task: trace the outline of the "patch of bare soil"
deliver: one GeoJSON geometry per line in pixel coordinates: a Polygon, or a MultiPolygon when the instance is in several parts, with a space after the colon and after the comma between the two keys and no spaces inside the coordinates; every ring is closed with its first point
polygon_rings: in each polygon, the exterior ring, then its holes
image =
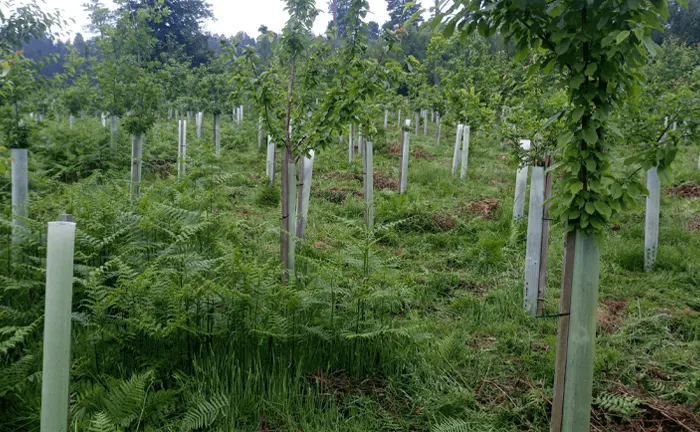
{"type": "Polygon", "coordinates": [[[478,213],[485,219],[490,219],[497,208],[498,208],[499,204],[498,200],[489,198],[483,200],[471,202],[469,205],[469,209],[471,212],[478,213]]]}
{"type": "Polygon", "coordinates": [[[505,154],[502,154],[497,156],[497,159],[501,161],[505,161],[509,159],[509,156],[505,154]]]}
{"type": "Polygon", "coordinates": [[[700,232],[700,214],[699,214],[689,219],[688,224],[688,230],[692,232],[700,232]]]}
{"type": "Polygon", "coordinates": [[[627,300],[619,300],[609,299],[603,301],[601,306],[598,307],[597,314],[597,322],[600,326],[602,330],[609,333],[613,333],[619,326],[622,321],[622,316],[624,313],[627,306],[627,300]]]}
{"type": "Polygon", "coordinates": [[[683,184],[676,187],[672,187],[667,189],[670,193],[674,194],[679,195],[685,198],[700,198],[700,186],[693,182],[690,182],[683,184]]]}
{"type": "Polygon", "coordinates": [[[507,184],[508,182],[507,180],[499,179],[494,179],[496,180],[492,180],[491,183],[493,185],[507,184]]]}
{"type": "Polygon", "coordinates": [[[307,376],[307,382],[317,388],[320,394],[333,397],[337,404],[342,407],[349,399],[358,396],[369,396],[381,404],[388,412],[396,414],[400,412],[414,411],[409,401],[397,398],[388,390],[386,381],[378,377],[371,376],[362,378],[349,377],[345,370],[338,370],[327,374],[323,369],[319,369],[315,374],[307,376]]]}
{"type": "Polygon", "coordinates": [[[316,241],[313,245],[314,248],[319,249],[327,249],[331,248],[327,239],[322,240],[324,241],[316,241]]]}
{"type": "Polygon", "coordinates": [[[246,217],[251,213],[248,210],[245,209],[243,210],[236,211],[237,216],[246,217]]]}
{"type": "Polygon", "coordinates": [[[351,196],[363,197],[362,192],[352,187],[346,186],[332,186],[325,190],[320,190],[316,191],[315,196],[326,199],[334,203],[339,203],[344,201],[351,196]]]}
{"type": "Polygon", "coordinates": [[[389,147],[389,154],[394,155],[400,155],[401,153],[401,146],[402,148],[401,142],[396,142],[389,147]]]}
{"type": "Polygon", "coordinates": [[[456,222],[452,216],[448,214],[441,214],[437,213],[432,215],[431,216],[431,220],[441,229],[447,231],[452,229],[456,226],[456,222]]]}
{"type": "Polygon", "coordinates": [[[412,156],[417,159],[434,160],[436,156],[430,155],[424,152],[424,148],[422,146],[418,146],[416,150],[413,152],[412,156]]]}
{"type": "Polygon", "coordinates": [[[489,290],[489,286],[485,284],[481,283],[477,283],[472,281],[460,281],[454,286],[448,289],[446,294],[449,296],[453,296],[455,292],[460,291],[465,291],[477,295],[481,295],[486,294],[489,290]]]}
{"type": "Polygon", "coordinates": [[[362,182],[363,180],[362,175],[354,173],[340,172],[330,172],[332,173],[328,173],[329,177],[339,180],[356,180],[362,182]]]}
{"type": "Polygon", "coordinates": [[[397,190],[398,192],[399,187],[399,183],[396,179],[381,172],[375,170],[374,175],[374,187],[377,189],[384,189],[397,190]]]}

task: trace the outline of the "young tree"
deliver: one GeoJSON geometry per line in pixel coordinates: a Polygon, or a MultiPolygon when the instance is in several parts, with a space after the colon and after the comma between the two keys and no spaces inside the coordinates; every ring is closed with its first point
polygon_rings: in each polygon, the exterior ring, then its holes
{"type": "Polygon", "coordinates": [[[556,67],[568,80],[569,105],[565,107],[566,131],[558,139],[563,161],[559,169],[563,175],[553,206],[567,227],[566,253],[562,289],[561,312],[552,418],[552,431],[589,431],[599,266],[599,248],[596,238],[601,236],[605,225],[617,211],[634,203],[643,189],[638,183],[615,179],[610,169],[610,153],[606,147],[611,141],[605,137],[616,130],[611,120],[612,112],[626,96],[640,94],[640,69],[648,53],[655,54],[659,49],[652,39],[652,29],[661,30],[668,13],[665,2],[642,1],[621,3],[614,0],[533,2],[502,0],[475,0],[454,3],[443,13],[437,15],[435,21],[445,23],[444,33],[448,36],[457,31],[470,33],[477,29],[482,36],[489,37],[499,31],[517,44],[516,59],[523,60],[531,51],[538,52],[537,60],[530,68],[548,70],[556,67]]]}

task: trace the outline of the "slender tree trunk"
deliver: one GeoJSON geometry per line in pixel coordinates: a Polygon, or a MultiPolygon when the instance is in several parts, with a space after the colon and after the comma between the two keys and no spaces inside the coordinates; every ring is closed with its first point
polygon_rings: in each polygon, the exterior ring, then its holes
{"type": "MultiPolygon", "coordinates": [[[[600,258],[599,248],[593,235],[577,231],[568,234],[563,281],[561,315],[559,323],[559,335],[555,375],[554,397],[552,411],[552,432],[589,432],[594,366],[600,258]],[[569,243],[575,243],[573,247],[569,243]]],[[[589,173],[584,165],[579,170],[579,179],[583,185],[583,191],[588,191],[589,173]]],[[[589,44],[586,40],[583,44],[583,53],[584,67],[590,62],[589,44]]],[[[590,113],[585,113],[581,120],[581,126],[585,131],[592,118],[590,113]]],[[[583,85],[584,89],[597,88],[598,83],[591,83],[586,76],[583,85]]],[[[602,128],[598,128],[598,150],[602,149],[603,133],[602,128]]],[[[582,13],[582,27],[586,26],[587,6],[583,6],[582,13]]],[[[587,150],[586,140],[581,140],[578,147],[582,152],[587,150]]]]}

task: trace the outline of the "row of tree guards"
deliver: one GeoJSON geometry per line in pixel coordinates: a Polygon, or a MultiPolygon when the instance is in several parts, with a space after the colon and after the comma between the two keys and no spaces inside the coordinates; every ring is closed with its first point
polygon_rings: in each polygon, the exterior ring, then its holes
{"type": "MultiPolygon", "coordinates": [[[[70,326],[72,298],[72,272],[76,226],[69,215],[61,215],[58,222],[49,222],[47,243],[46,306],[41,425],[42,432],[65,430],[68,407],[68,395],[70,363],[70,326]]],[[[592,237],[570,232],[566,239],[565,254],[576,256],[574,260],[564,260],[564,266],[571,266],[562,284],[560,319],[566,321],[560,332],[556,363],[557,372],[565,368],[569,377],[555,389],[555,404],[575,403],[566,398],[556,398],[557,392],[573,394],[592,385],[592,351],[588,338],[595,334],[597,300],[598,260],[599,252],[592,237]],[[580,313],[570,314],[573,303],[580,313]],[[572,386],[569,390],[560,386],[572,386]]],[[[546,168],[550,164],[548,159],[532,167],[522,164],[517,170],[513,214],[514,223],[521,223],[525,216],[525,197],[530,176],[530,194],[524,281],[524,309],[533,317],[542,316],[549,234],[549,206],[545,203],[551,194],[553,178],[546,168]]],[[[306,233],[315,152],[311,150],[299,160],[299,182],[296,181],[296,161],[290,160],[286,172],[290,179],[287,198],[292,204],[289,217],[283,222],[283,229],[287,232],[289,259],[285,270],[289,274],[294,273],[294,254],[296,239],[303,239],[306,233]]],[[[12,171],[13,245],[19,245],[28,219],[28,149],[12,149],[12,171]]],[[[373,143],[363,139],[360,128],[349,124],[349,162],[353,163],[356,149],[362,157],[365,210],[364,218],[367,228],[372,229],[374,222],[373,193],[373,143]]],[[[646,173],[649,194],[647,198],[645,240],[645,270],[651,271],[657,253],[660,194],[659,178],[654,167],[646,173]]],[[[452,168],[453,177],[460,169],[460,178],[466,181],[471,126],[458,124],[456,134],[452,168]]],[[[405,118],[401,133],[400,192],[405,194],[407,187],[411,120],[405,118]]],[[[138,195],[142,169],[143,135],[133,135],[132,143],[131,191],[138,195]]],[[[178,180],[186,177],[187,119],[178,119],[178,180]]],[[[276,145],[268,135],[266,173],[271,185],[275,176],[276,145]]],[[[220,152],[219,129],[220,115],[214,115],[215,152],[220,152]]],[[[243,120],[243,106],[233,111],[233,121],[239,125],[243,120]]],[[[102,115],[102,123],[105,127],[109,117],[115,130],[117,117],[102,115]]],[[[198,132],[203,128],[204,114],[196,113],[198,132]]],[[[262,147],[262,121],[258,122],[258,148],[262,147]]],[[[520,145],[525,152],[531,148],[530,140],[521,140],[520,145]]],[[[428,124],[427,110],[417,120],[428,124]]],[[[439,124],[440,114],[432,114],[430,120],[439,124]]],[[[389,114],[386,110],[384,120],[388,127],[389,114]]]]}

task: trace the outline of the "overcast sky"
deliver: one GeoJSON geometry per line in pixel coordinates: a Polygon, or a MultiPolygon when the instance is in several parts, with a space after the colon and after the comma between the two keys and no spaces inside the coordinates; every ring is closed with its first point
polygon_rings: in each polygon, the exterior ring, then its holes
{"type": "MultiPolygon", "coordinates": [[[[210,21],[205,24],[206,30],[216,34],[231,36],[240,31],[244,31],[254,38],[257,34],[259,26],[263,24],[272,30],[277,31],[281,30],[288,17],[283,8],[285,3],[281,0],[207,0],[212,6],[216,21],[210,21]]],[[[76,22],[67,30],[71,37],[78,32],[87,33],[82,29],[88,22],[87,14],[83,10],[82,5],[85,0],[44,0],[47,10],[60,9],[64,18],[73,18],[76,22]]],[[[366,21],[377,21],[380,25],[388,20],[385,0],[369,0],[370,12],[366,21]]],[[[317,8],[323,11],[316,19],[313,32],[318,33],[324,32],[331,17],[327,12],[327,0],[316,0],[317,8]]],[[[105,0],[105,4],[112,5],[111,0],[105,0]]]]}

